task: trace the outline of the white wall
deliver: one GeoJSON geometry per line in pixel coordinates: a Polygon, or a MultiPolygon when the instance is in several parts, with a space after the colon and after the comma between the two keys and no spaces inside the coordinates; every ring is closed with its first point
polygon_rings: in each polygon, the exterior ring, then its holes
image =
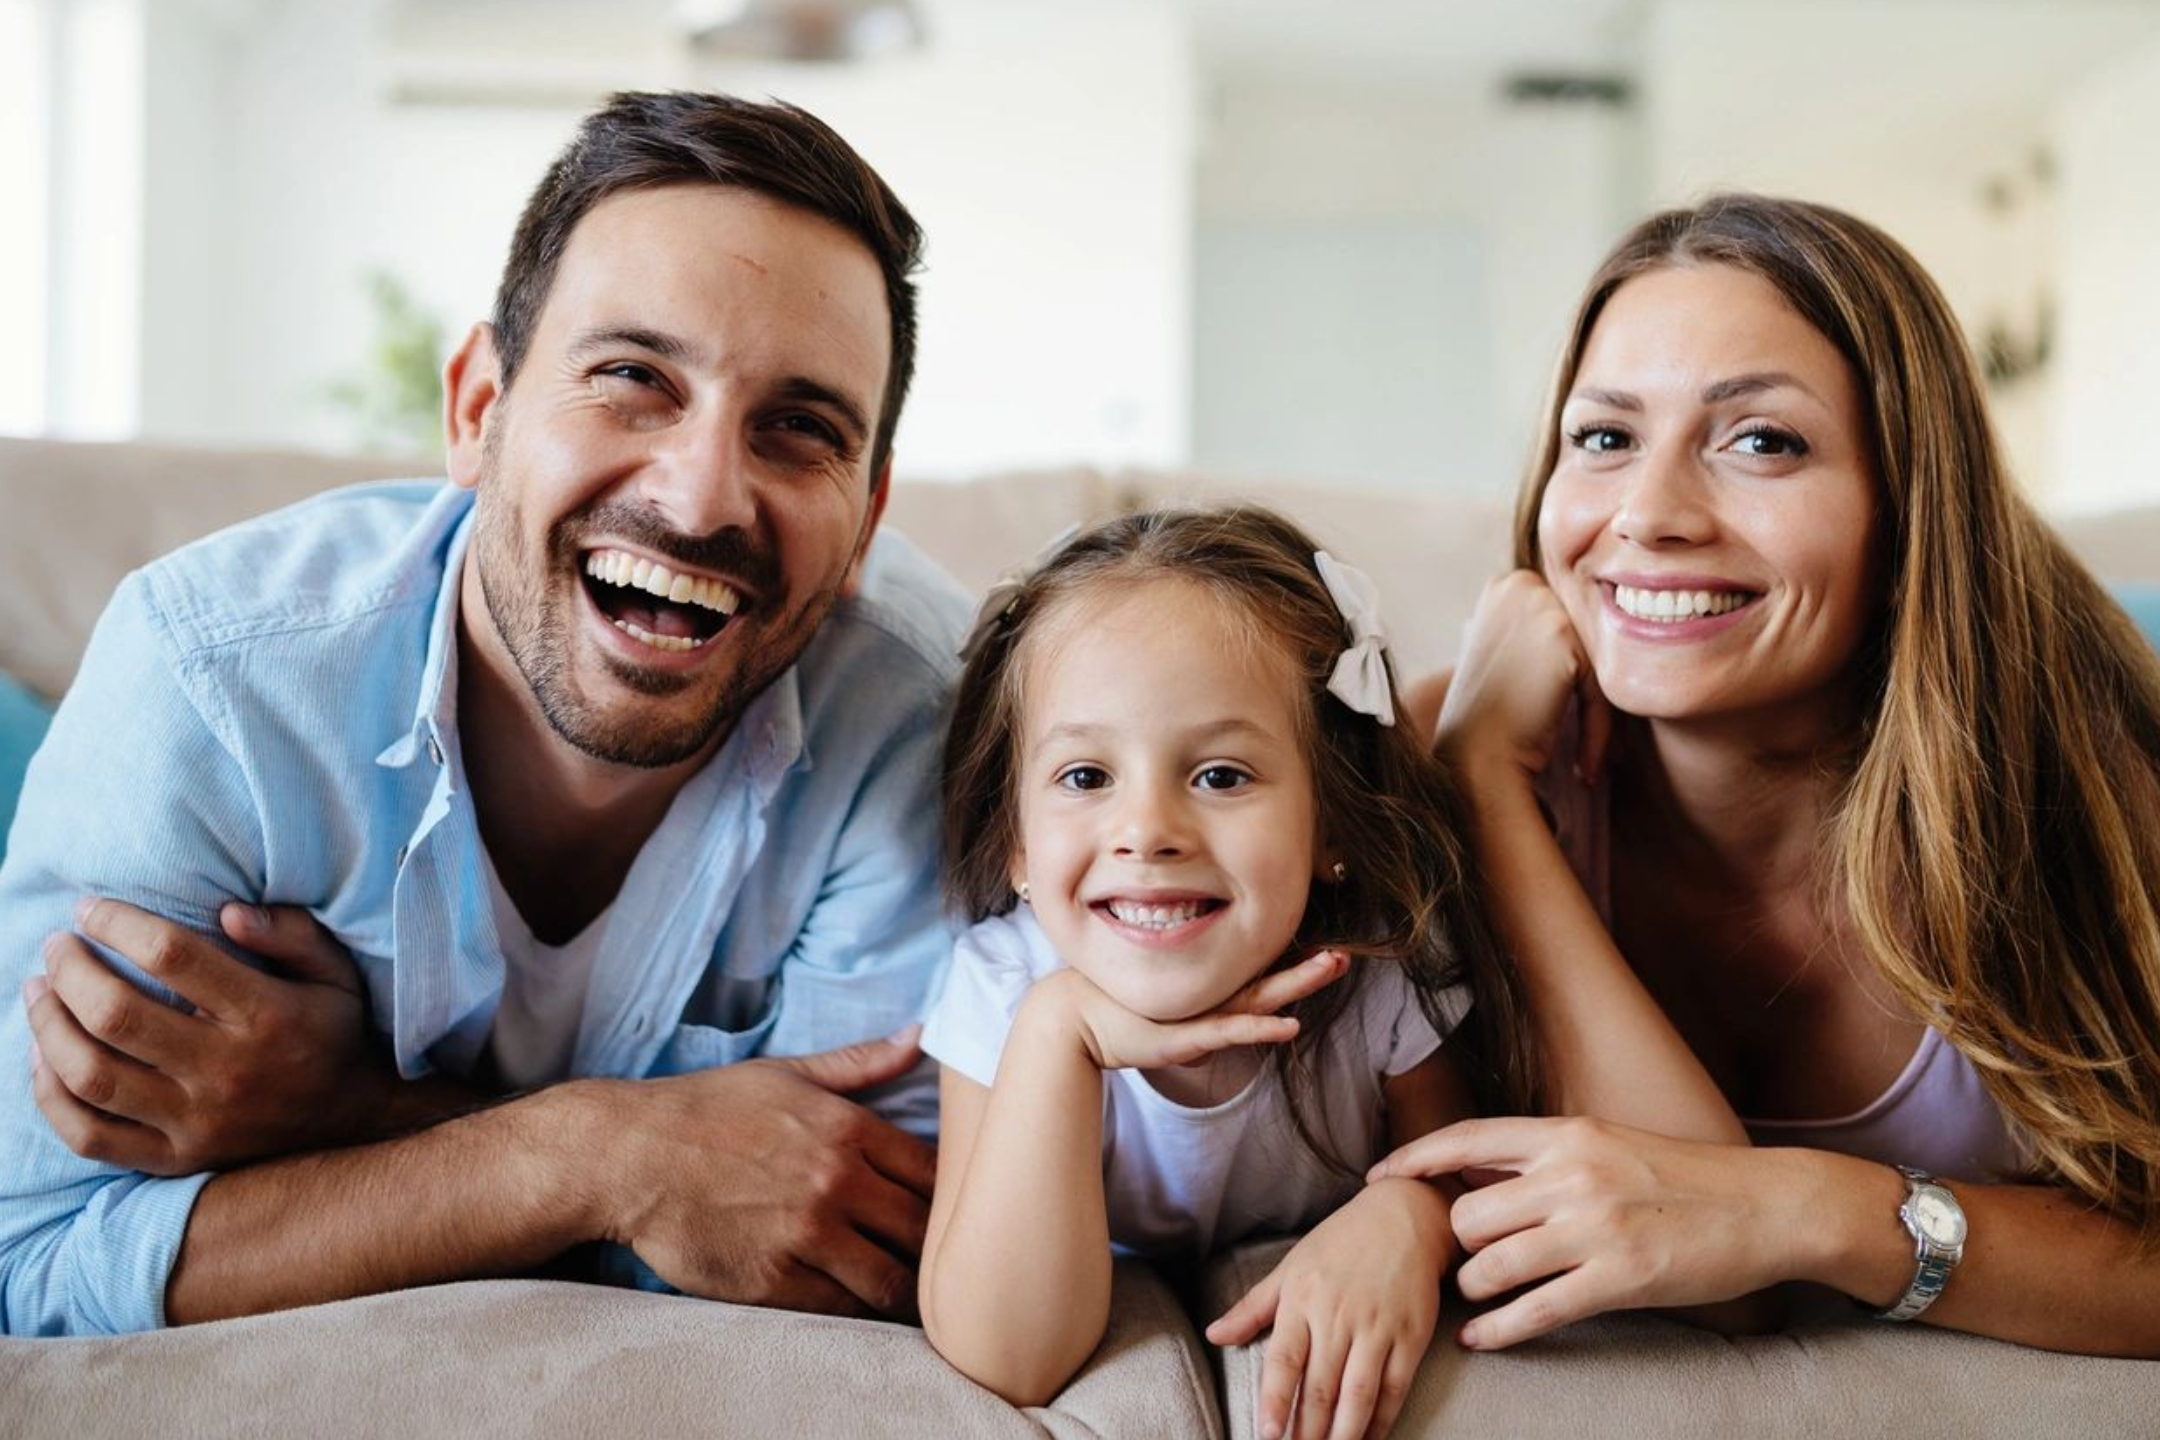
{"type": "Polygon", "coordinates": [[[1198,195],[1200,247],[1234,272],[1201,276],[1202,318],[1235,327],[1199,343],[1203,369],[1195,396],[1195,461],[1209,469],[1340,482],[1503,492],[1513,488],[1573,298],[1626,212],[1614,181],[1630,129],[1626,117],[1595,109],[1509,106],[1491,79],[1362,88],[1230,75],[1216,85],[1202,157],[1198,195]],[[1308,352],[1314,337],[1355,336],[1363,345],[1308,352]],[[1413,270],[1420,249],[1435,273],[1425,286],[1413,270]],[[1315,323],[1325,306],[1339,308],[1333,326],[1315,323]],[[1340,271],[1325,274],[1330,245],[1340,271]]]}
{"type": "MultiPolygon", "coordinates": [[[[1181,21],[1151,0],[1102,0],[1080,8],[1041,1],[947,0],[927,7],[934,41],[926,52],[865,69],[739,68],[690,76],[668,66],[610,78],[608,85],[699,83],[795,100],[822,114],[881,169],[930,234],[917,382],[898,440],[903,474],[957,474],[999,466],[1075,462],[1174,464],[1183,459],[1187,383],[1192,90],[1181,21]]],[[[450,323],[453,337],[484,313],[523,197],[570,132],[580,106],[390,105],[382,50],[386,0],[285,0],[224,31],[217,60],[181,45],[160,108],[172,119],[161,172],[204,179],[211,217],[187,217],[173,184],[152,188],[177,248],[153,267],[144,409],[156,433],[187,438],[337,444],[347,434],[323,390],[361,363],[372,333],[358,277],[372,266],[390,269],[450,323]]]]}
{"type": "Polygon", "coordinates": [[[2060,338],[2052,451],[2053,503],[2070,510],[2160,498],[2160,463],[2142,433],[2160,395],[2160,191],[2153,186],[2155,140],[2160,137],[2160,40],[2127,53],[2072,96],[2057,115],[2054,133],[2059,170],[2056,247],[2060,277],[2060,338]]]}

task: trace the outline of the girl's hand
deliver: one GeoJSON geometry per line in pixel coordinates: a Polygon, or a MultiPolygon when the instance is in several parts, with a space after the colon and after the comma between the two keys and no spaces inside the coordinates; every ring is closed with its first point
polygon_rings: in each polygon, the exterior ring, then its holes
{"type": "Polygon", "coordinates": [[[1468,768],[1503,761],[1525,775],[1540,774],[1550,765],[1569,698],[1580,699],[1580,752],[1568,758],[1587,782],[1596,779],[1611,728],[1611,709],[1600,692],[1583,646],[1564,608],[1537,572],[1517,569],[1487,584],[1465,633],[1463,652],[1447,690],[1438,721],[1438,744],[1468,768]]]}
{"type": "Polygon", "coordinates": [[[1806,1152],[1684,1141],[1589,1118],[1497,1118],[1462,1121],[1407,1144],[1373,1168],[1370,1179],[1459,1174],[1475,1186],[1452,1205],[1453,1232],[1469,1254],[1456,1279],[1465,1299],[1484,1300],[1519,1289],[1524,1293],[1467,1323],[1458,1338],[1467,1349],[1500,1349],[1589,1316],[1615,1309],[1699,1306],[1751,1294],[1784,1280],[1814,1278],[1800,1246],[1810,1234],[1810,1175],[1798,1161],[1806,1152]]]}
{"type": "Polygon", "coordinates": [[[1207,1339],[1218,1345],[1246,1344],[1272,1323],[1258,1400],[1258,1424],[1263,1440],[1292,1436],[1297,1440],[1379,1440],[1393,1426],[1424,1357],[1439,1315],[1441,1278],[1455,1253],[1445,1197],[1422,1181],[1388,1180],[1370,1186],[1301,1239],[1270,1274],[1206,1330],[1207,1339]]]}
{"type": "Polygon", "coordinates": [[[1349,958],[1340,951],[1321,951],[1289,968],[1261,976],[1213,1009],[1186,1019],[1167,1023],[1148,1020],[1121,1005],[1075,969],[1064,969],[1037,983],[1026,1002],[1062,1005],[1093,1062],[1101,1069],[1150,1069],[1193,1064],[1221,1051],[1246,1046],[1284,1043],[1297,1035],[1297,1020],[1273,1013],[1320,990],[1347,972],[1349,958]]]}

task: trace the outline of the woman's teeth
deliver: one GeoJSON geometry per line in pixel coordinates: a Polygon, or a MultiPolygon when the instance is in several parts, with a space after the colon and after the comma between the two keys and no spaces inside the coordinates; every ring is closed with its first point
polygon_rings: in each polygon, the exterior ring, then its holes
{"type": "Polygon", "coordinates": [[[1621,610],[1632,617],[1651,621],[1672,623],[1726,614],[1747,603],[1751,597],[1747,592],[1697,590],[1643,589],[1617,584],[1614,588],[1615,602],[1621,610]]]}
{"type": "Polygon", "coordinates": [[[1122,900],[1111,900],[1105,903],[1109,913],[1122,923],[1136,927],[1165,929],[1194,920],[1212,907],[1212,902],[1198,900],[1171,904],[1146,904],[1122,900]]]}

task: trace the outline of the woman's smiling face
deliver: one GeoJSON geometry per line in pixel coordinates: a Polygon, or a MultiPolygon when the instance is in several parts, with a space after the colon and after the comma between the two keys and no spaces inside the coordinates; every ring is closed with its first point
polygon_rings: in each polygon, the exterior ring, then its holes
{"type": "Polygon", "coordinates": [[[1652,270],[1622,283],[1598,316],[1562,410],[1559,455],[1542,500],[1537,531],[1546,579],[1569,613],[1605,694],[1623,713],[1668,720],[1765,718],[1783,735],[1817,721],[1836,728],[1848,712],[1853,661],[1879,604],[1875,543],[1878,504],[1867,418],[1854,373],[1841,354],[1765,280],[1731,265],[1703,264],[1652,270]]]}

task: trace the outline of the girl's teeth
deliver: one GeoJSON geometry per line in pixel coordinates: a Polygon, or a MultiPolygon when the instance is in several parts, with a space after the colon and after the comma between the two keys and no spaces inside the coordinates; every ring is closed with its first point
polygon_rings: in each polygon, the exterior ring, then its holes
{"type": "Polygon", "coordinates": [[[1107,907],[1112,915],[1124,924],[1153,928],[1166,928],[1198,918],[1205,908],[1203,902],[1194,901],[1171,905],[1150,905],[1116,900],[1108,902],[1107,907]]]}
{"type": "Polygon", "coordinates": [[[1659,622],[1672,623],[1726,614],[1746,603],[1750,597],[1744,592],[1730,591],[1643,589],[1617,584],[1614,591],[1616,605],[1631,617],[1659,622]]]}

